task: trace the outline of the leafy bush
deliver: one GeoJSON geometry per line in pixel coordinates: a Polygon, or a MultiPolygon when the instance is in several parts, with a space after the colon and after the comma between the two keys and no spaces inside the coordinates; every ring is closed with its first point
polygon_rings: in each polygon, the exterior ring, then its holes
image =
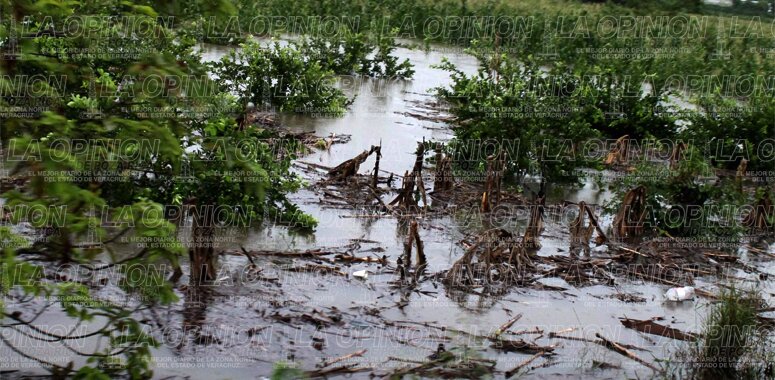
{"type": "Polygon", "coordinates": [[[651,136],[670,137],[676,134],[676,117],[670,112],[658,113],[656,108],[667,96],[658,89],[647,95],[641,94],[639,84],[634,91],[631,83],[640,83],[641,75],[628,83],[623,81],[615,73],[595,67],[565,65],[561,62],[551,67],[544,67],[532,60],[516,61],[503,54],[493,53],[476,49],[477,44],[470,51],[479,57],[480,69],[476,75],[468,76],[448,62],[444,62],[440,67],[450,72],[453,82],[450,88],[437,89],[438,96],[450,103],[460,125],[455,128],[456,139],[463,141],[492,139],[498,141],[512,140],[519,143],[518,157],[509,157],[513,165],[510,170],[528,173],[540,173],[554,180],[575,177],[574,169],[594,165],[595,160],[582,154],[582,146],[587,140],[597,137],[617,138],[628,133],[634,138],[651,136]]]}
{"type": "Polygon", "coordinates": [[[293,47],[282,46],[276,41],[266,48],[256,41],[243,44],[239,51],[233,50],[213,66],[213,71],[220,79],[224,90],[235,94],[239,97],[241,105],[251,102],[260,109],[270,109],[274,107],[286,112],[340,115],[351,102],[342,92],[334,87],[334,73],[324,67],[312,57],[293,47]]]}
{"type": "Polygon", "coordinates": [[[615,214],[622,206],[622,202],[627,192],[639,186],[646,187],[646,206],[647,210],[644,228],[651,232],[667,233],[672,236],[736,236],[742,232],[741,221],[736,219],[736,215],[730,212],[728,207],[741,206],[748,200],[732,180],[718,182],[709,180],[713,174],[711,165],[700,153],[699,149],[688,145],[682,159],[672,168],[663,162],[650,162],[646,160],[635,164],[635,170],[608,185],[615,195],[606,206],[608,214],[615,214]]]}
{"type": "Polygon", "coordinates": [[[319,63],[323,69],[331,71],[338,75],[358,74],[375,77],[390,78],[411,78],[414,73],[411,62],[405,58],[400,64],[393,54],[397,46],[394,38],[395,30],[390,34],[374,36],[373,33],[359,33],[350,31],[344,27],[332,37],[316,35],[308,37],[303,35],[300,42],[295,43],[299,50],[310,59],[319,63]],[[376,44],[372,41],[376,39],[376,44]]]}
{"type": "Polygon", "coordinates": [[[701,109],[690,117],[691,124],[681,133],[681,138],[694,141],[703,148],[702,154],[713,160],[716,166],[724,169],[733,170],[737,168],[743,157],[748,161],[747,166],[748,170],[771,170],[772,153],[760,145],[775,136],[775,125],[771,122],[775,117],[775,101],[770,94],[745,100],[726,97],[716,94],[698,97],[697,103],[701,109]]]}

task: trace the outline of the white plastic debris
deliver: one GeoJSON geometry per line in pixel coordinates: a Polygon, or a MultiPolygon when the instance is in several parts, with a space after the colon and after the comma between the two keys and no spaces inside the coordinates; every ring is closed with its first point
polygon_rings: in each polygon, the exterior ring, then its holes
{"type": "Polygon", "coordinates": [[[357,278],[366,279],[368,278],[368,274],[366,270],[359,270],[361,271],[357,271],[353,272],[352,276],[357,278]]]}
{"type": "Polygon", "coordinates": [[[685,287],[677,287],[669,289],[665,294],[665,298],[670,301],[682,301],[689,300],[694,298],[695,291],[694,287],[687,286],[685,287]]]}

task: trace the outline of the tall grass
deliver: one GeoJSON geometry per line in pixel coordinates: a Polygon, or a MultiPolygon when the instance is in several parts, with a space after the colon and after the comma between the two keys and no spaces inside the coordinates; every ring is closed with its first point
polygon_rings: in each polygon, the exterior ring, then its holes
{"type": "Polygon", "coordinates": [[[770,332],[760,323],[758,312],[765,304],[760,294],[755,291],[744,291],[732,288],[722,292],[717,302],[713,305],[704,325],[700,339],[684,352],[678,352],[677,357],[686,364],[679,370],[667,370],[672,378],[686,378],[706,380],[715,379],[774,379],[772,364],[775,351],[771,345],[770,332]]]}

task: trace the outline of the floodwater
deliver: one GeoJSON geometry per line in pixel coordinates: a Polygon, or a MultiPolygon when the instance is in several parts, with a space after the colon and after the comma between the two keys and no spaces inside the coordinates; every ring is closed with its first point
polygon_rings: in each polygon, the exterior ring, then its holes
{"type": "MultiPolygon", "coordinates": [[[[338,357],[363,349],[368,350],[357,362],[374,367],[378,373],[407,363],[388,361],[388,357],[418,360],[430,355],[441,341],[446,348],[467,346],[498,362],[497,369],[508,370],[529,358],[528,354],[498,352],[488,344],[460,334],[444,333],[423,326],[401,329],[386,327],[384,321],[414,321],[487,336],[518,312],[524,316],[512,327],[513,331],[540,329],[545,333],[517,337],[543,345],[557,345],[555,365],[535,369],[531,373],[547,376],[579,373],[596,374],[592,361],[606,362],[622,367],[600,373],[611,377],[632,376],[647,377],[651,371],[641,365],[599,346],[583,342],[547,338],[549,332],[577,328],[571,335],[592,338],[597,331],[613,340],[629,343],[650,350],[637,352],[645,359],[664,358],[681,343],[656,336],[644,339],[642,334],[623,328],[618,317],[642,319],[665,317],[664,323],[684,331],[697,331],[707,304],[702,300],[671,305],[664,304],[662,295],[668,287],[623,279],[617,287],[599,286],[576,288],[557,278],[547,278],[544,283],[569,289],[562,292],[515,288],[498,298],[448,293],[442,284],[433,280],[424,281],[417,292],[404,293],[388,284],[397,276],[391,272],[384,273],[378,264],[357,264],[340,268],[347,273],[367,268],[370,277],[366,280],[328,275],[283,273],[277,290],[264,284],[218,289],[222,295],[211,300],[206,316],[208,325],[223,323],[236,331],[256,324],[275,331],[264,338],[273,340],[253,350],[243,346],[225,352],[260,359],[242,369],[215,371],[225,377],[267,375],[277,361],[295,362],[302,369],[313,369],[326,358],[338,357]],[[264,315],[277,307],[264,308],[261,302],[247,308],[236,305],[230,298],[244,296],[245,301],[267,293],[267,287],[278,292],[280,300],[292,299],[291,305],[279,309],[281,315],[298,315],[316,310],[341,316],[343,322],[315,330],[315,325],[294,320],[285,326],[264,315]],[[647,300],[642,303],[625,303],[610,297],[618,292],[639,295],[647,300]],[[315,337],[323,339],[321,352],[314,347],[315,337]]],[[[396,53],[401,59],[409,58],[417,70],[413,80],[383,83],[368,79],[354,85],[350,79],[343,87],[348,94],[356,96],[352,109],[342,118],[315,118],[287,115],[279,121],[293,131],[309,131],[324,137],[333,134],[351,134],[352,140],[346,144],[335,144],[327,151],[314,152],[300,160],[332,167],[381,142],[383,155],[380,169],[398,174],[413,167],[415,144],[423,139],[441,141],[451,138],[452,134],[446,125],[404,116],[405,112],[417,113],[418,104],[432,100],[430,89],[451,83],[448,73],[431,67],[446,58],[468,74],[476,72],[477,63],[474,58],[461,52],[452,53],[442,46],[434,46],[428,51],[399,48],[396,53]]],[[[401,255],[405,238],[395,218],[359,218],[357,210],[327,208],[318,201],[320,196],[310,191],[301,191],[292,197],[307,212],[322,221],[312,236],[295,236],[278,227],[251,231],[244,241],[246,249],[304,250],[312,248],[345,246],[355,239],[378,242],[361,244],[364,251],[376,248],[377,256],[386,255],[392,264],[401,255]]],[[[453,217],[421,222],[421,234],[431,273],[448,269],[464,252],[458,242],[467,232],[453,217]]],[[[559,219],[556,223],[547,223],[539,255],[567,254],[569,237],[567,230],[568,221],[559,219]]],[[[603,204],[610,195],[590,180],[579,189],[555,191],[552,198],[603,204]]],[[[217,346],[194,346],[185,353],[194,357],[216,357],[223,349],[217,346]]],[[[223,47],[207,46],[203,50],[204,58],[214,59],[223,53],[223,47]]],[[[223,260],[238,267],[246,265],[245,257],[233,256],[223,260]]],[[[361,166],[361,173],[368,173],[374,163],[372,157],[361,166]]],[[[288,264],[290,260],[266,259],[270,266],[288,264]]],[[[189,373],[182,370],[159,372],[160,376],[189,373]]],[[[368,372],[352,375],[366,378],[368,372]]]]}
{"type": "MultiPolygon", "coordinates": [[[[513,288],[497,297],[448,292],[437,279],[425,279],[414,291],[393,287],[395,260],[402,254],[405,232],[394,217],[364,217],[356,210],[326,207],[315,192],[303,189],[290,198],[321,222],[313,234],[299,234],[280,227],[264,227],[241,231],[225,231],[222,236],[223,248],[284,251],[342,247],[360,241],[356,256],[386,256],[391,265],[326,263],[347,274],[366,269],[369,275],[367,280],[330,274],[286,271],[289,266],[300,267],[321,261],[271,256],[256,259],[262,279],[247,271],[247,259],[240,255],[223,255],[220,282],[210,290],[191,294],[181,285],[176,290],[182,302],[144,314],[149,331],[164,344],[154,351],[155,378],[262,378],[270,375],[278,362],[291,363],[308,371],[325,361],[365,349],[361,356],[338,364],[357,362],[381,374],[408,364],[400,360],[421,360],[434,352],[440,342],[448,349],[469,347],[479,356],[496,360],[499,371],[510,370],[533,355],[499,351],[456,330],[487,336],[519,312],[523,315],[510,330],[541,330],[513,337],[545,346],[556,345],[550,366],[544,358],[532,362],[528,373],[545,377],[584,375],[614,378],[651,376],[651,369],[596,344],[548,337],[550,332],[573,329],[567,336],[594,338],[596,332],[610,339],[644,348],[633,352],[648,362],[667,357],[684,343],[623,328],[618,318],[647,319],[664,316],[662,323],[683,331],[697,332],[707,311],[707,301],[701,298],[678,304],[665,303],[663,294],[669,287],[630,279],[619,279],[615,287],[601,285],[577,288],[558,278],[544,278],[544,284],[562,287],[564,291],[513,288]],[[646,302],[628,303],[611,297],[619,292],[643,297],[646,302]],[[605,362],[619,368],[599,369],[592,362],[605,362]]],[[[413,80],[382,83],[369,79],[341,84],[356,99],[349,112],[341,118],[281,116],[280,123],[292,131],[309,131],[318,136],[351,135],[351,141],[299,158],[303,161],[332,167],[374,145],[382,143],[381,169],[398,174],[411,169],[418,140],[445,141],[453,136],[447,125],[406,116],[404,112],[422,113],[422,104],[433,100],[429,89],[451,83],[447,72],[432,67],[445,57],[466,73],[476,72],[477,60],[463,53],[434,44],[429,50],[398,48],[397,56],[410,59],[416,71],[413,80]]],[[[428,274],[448,269],[464,252],[458,243],[468,231],[453,217],[420,221],[420,234],[429,261],[428,274]]],[[[568,255],[568,217],[549,218],[538,255],[568,255]]],[[[553,191],[550,201],[568,200],[602,205],[610,195],[590,180],[579,189],[553,191]]],[[[229,48],[206,45],[201,48],[205,60],[219,59],[229,48]]],[[[716,292],[714,280],[697,278],[697,287],[716,292]]],[[[374,166],[372,157],[360,167],[365,174],[374,166]]],[[[605,247],[593,250],[592,257],[605,257],[605,247]]],[[[366,379],[370,372],[361,372],[349,376],[366,379]]],[[[517,229],[527,221],[517,220],[517,229]]],[[[0,351],[4,358],[13,354],[0,351]]]]}

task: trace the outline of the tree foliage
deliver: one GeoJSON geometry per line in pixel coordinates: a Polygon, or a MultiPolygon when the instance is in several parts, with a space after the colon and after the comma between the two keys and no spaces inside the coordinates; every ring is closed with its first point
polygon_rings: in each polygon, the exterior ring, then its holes
{"type": "Polygon", "coordinates": [[[340,115],[351,102],[342,92],[334,87],[334,73],[300,50],[287,46],[282,46],[276,41],[266,48],[257,42],[250,42],[243,45],[239,51],[233,50],[214,65],[214,72],[222,81],[223,89],[237,94],[243,104],[252,103],[261,110],[276,106],[280,111],[300,113],[321,113],[335,115],[340,115]]]}
{"type": "MultiPolygon", "coordinates": [[[[147,3],[117,2],[1,1],[0,45],[8,58],[0,62],[0,105],[8,116],[0,119],[0,138],[12,181],[2,194],[13,221],[43,232],[42,238],[33,241],[4,226],[0,230],[2,244],[2,293],[7,299],[65,311],[74,325],[87,324],[98,329],[87,337],[52,335],[36,325],[38,316],[8,307],[0,312],[13,323],[0,325],[1,330],[23,325],[34,331],[37,338],[67,346],[68,341],[101,335],[109,343],[92,352],[73,351],[74,356],[88,357],[87,366],[79,369],[70,364],[60,365],[31,355],[57,375],[96,378],[122,374],[134,378],[150,377],[150,348],[158,344],[135,318],[144,307],[176,301],[168,277],[188,246],[180,240],[180,232],[187,224],[168,219],[171,210],[220,206],[229,212],[225,219],[197,221],[206,224],[245,225],[268,216],[313,228],[316,222],[299,211],[284,195],[300,187],[300,180],[288,172],[296,148],[261,127],[237,124],[237,115],[248,112],[235,96],[226,92],[210,76],[210,67],[202,62],[194,47],[197,36],[190,29],[173,27],[187,24],[192,14],[219,19],[233,14],[233,4],[223,1],[147,3]],[[47,261],[54,265],[74,265],[93,274],[117,275],[116,284],[129,296],[138,296],[122,304],[104,299],[89,286],[71,279],[52,277],[47,261]],[[120,238],[139,241],[131,252],[113,250],[120,238]],[[28,296],[46,296],[50,302],[28,296]],[[39,76],[40,81],[19,80],[39,76]],[[33,219],[28,210],[39,210],[33,219]]],[[[280,49],[270,56],[248,48],[259,59],[273,60],[281,66],[275,72],[255,77],[255,82],[269,82],[302,65],[295,51],[280,49]]],[[[279,103],[292,108],[340,102],[333,106],[346,106],[346,98],[331,89],[326,97],[294,97],[279,103]]],[[[303,79],[327,78],[327,72],[317,69],[303,79]]]]}

